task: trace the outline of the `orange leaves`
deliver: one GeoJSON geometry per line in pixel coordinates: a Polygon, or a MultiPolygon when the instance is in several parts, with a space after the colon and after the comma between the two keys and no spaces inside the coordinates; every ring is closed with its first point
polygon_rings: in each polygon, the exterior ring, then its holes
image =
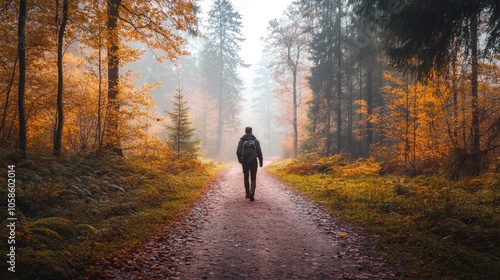
{"type": "Polygon", "coordinates": [[[383,87],[384,97],[386,104],[384,110],[379,112],[371,121],[378,125],[386,138],[385,145],[392,147],[387,151],[391,154],[384,157],[394,158],[404,170],[414,174],[425,165],[442,163],[450,143],[447,135],[450,115],[443,111],[443,104],[449,101],[449,89],[441,78],[435,77],[427,83],[414,83],[397,78],[386,72],[384,76],[388,84],[383,87]]]}
{"type": "Polygon", "coordinates": [[[123,1],[120,7],[120,14],[122,30],[122,34],[125,40],[144,43],[148,45],[149,48],[162,50],[165,53],[157,58],[161,61],[165,59],[170,60],[176,60],[179,56],[189,54],[180,48],[188,41],[178,31],[186,31],[195,30],[197,23],[193,8],[194,2],[189,0],[180,0],[178,1],[157,1],[153,2],[123,1]]]}
{"type": "MultiPolygon", "coordinates": [[[[385,106],[373,121],[384,135],[385,139],[383,145],[387,150],[377,149],[381,157],[388,158],[393,162],[397,161],[401,171],[415,175],[421,173],[435,173],[449,169],[455,176],[456,170],[462,170],[467,175],[467,164],[457,159],[451,151],[461,150],[463,158],[474,154],[474,112],[479,113],[480,150],[485,151],[485,156],[493,147],[498,146],[499,136],[497,131],[500,108],[500,97],[498,93],[498,65],[485,63],[480,65],[479,70],[480,81],[478,86],[477,111],[473,105],[474,99],[471,93],[471,82],[466,73],[459,70],[444,77],[433,72],[425,82],[418,82],[398,78],[388,73],[383,74],[387,83],[382,89],[384,93],[385,106]]],[[[488,155],[483,157],[484,162],[491,161],[488,155]]]]}

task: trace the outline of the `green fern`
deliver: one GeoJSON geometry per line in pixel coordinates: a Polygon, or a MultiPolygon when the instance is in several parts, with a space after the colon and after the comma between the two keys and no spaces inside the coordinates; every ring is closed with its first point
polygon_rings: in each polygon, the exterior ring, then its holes
{"type": "Polygon", "coordinates": [[[31,223],[30,226],[30,230],[32,234],[36,234],[51,238],[62,239],[61,234],[65,232],[65,230],[71,228],[71,221],[68,219],[60,217],[50,217],[46,218],[42,218],[31,223]]]}
{"type": "Polygon", "coordinates": [[[58,226],[63,226],[65,227],[71,224],[71,221],[68,219],[60,217],[50,217],[46,218],[42,218],[36,221],[32,224],[34,227],[45,226],[49,227],[58,226]]]}
{"type": "Polygon", "coordinates": [[[56,232],[48,228],[42,227],[37,227],[32,229],[32,232],[36,232],[41,234],[47,237],[59,239],[62,239],[62,237],[56,232]]]}
{"type": "Polygon", "coordinates": [[[88,235],[92,234],[93,235],[97,233],[98,231],[96,228],[88,224],[80,224],[75,227],[75,228],[77,232],[83,235],[88,235]]]}

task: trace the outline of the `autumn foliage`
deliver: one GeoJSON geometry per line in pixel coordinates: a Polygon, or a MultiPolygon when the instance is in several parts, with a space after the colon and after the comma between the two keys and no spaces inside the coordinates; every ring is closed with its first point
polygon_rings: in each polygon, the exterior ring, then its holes
{"type": "MultiPolygon", "coordinates": [[[[442,172],[456,179],[464,175],[472,175],[473,167],[472,156],[473,156],[470,103],[471,98],[466,89],[470,86],[466,79],[458,84],[452,86],[449,81],[434,75],[425,82],[411,82],[386,73],[384,77],[388,84],[382,88],[385,106],[377,107],[370,121],[376,125],[376,129],[383,136],[383,140],[377,145],[374,155],[384,162],[384,170],[412,175],[442,172]]],[[[485,71],[489,68],[498,68],[491,65],[483,65],[482,75],[486,81],[480,83],[481,93],[479,97],[480,118],[480,131],[484,131],[481,143],[482,152],[480,156],[482,166],[482,170],[498,171],[498,163],[497,154],[487,152],[496,150],[500,146],[498,124],[500,108],[499,103],[498,86],[487,81],[495,78],[495,71],[485,71]]]]}
{"type": "Polygon", "coordinates": [[[1,113],[0,124],[0,146],[4,148],[20,147],[20,141],[26,137],[27,147],[20,148],[31,151],[45,151],[54,149],[57,156],[62,152],[84,154],[97,151],[104,151],[107,145],[128,153],[148,153],[142,144],[150,140],[149,128],[158,117],[151,110],[154,105],[150,93],[157,84],[135,83],[140,78],[138,74],[122,69],[125,65],[139,59],[145,48],[156,49],[159,60],[176,60],[179,56],[188,54],[181,47],[187,43],[185,33],[196,34],[196,15],[194,1],[157,1],[154,6],[147,2],[123,1],[68,1],[60,2],[38,1],[26,3],[25,48],[25,58],[21,61],[18,54],[16,33],[17,17],[20,11],[15,1],[0,1],[2,21],[1,25],[0,96],[1,113]],[[26,109],[21,119],[17,105],[22,103],[26,109]],[[26,79],[21,82],[19,74],[20,70],[26,70],[26,79]],[[26,125],[26,131],[19,130],[26,125]],[[14,94],[21,88],[19,95],[14,94]]]}

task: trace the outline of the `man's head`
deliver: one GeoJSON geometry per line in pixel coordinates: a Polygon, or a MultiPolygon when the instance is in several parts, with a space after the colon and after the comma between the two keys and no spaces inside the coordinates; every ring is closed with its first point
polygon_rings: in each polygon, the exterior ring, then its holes
{"type": "Polygon", "coordinates": [[[250,133],[251,135],[252,131],[252,127],[248,126],[245,128],[245,133],[248,133],[246,134],[250,133]]]}

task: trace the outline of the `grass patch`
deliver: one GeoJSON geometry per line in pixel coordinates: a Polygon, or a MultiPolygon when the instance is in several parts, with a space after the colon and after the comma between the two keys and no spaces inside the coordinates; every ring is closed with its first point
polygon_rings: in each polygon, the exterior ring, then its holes
{"type": "MultiPolygon", "coordinates": [[[[69,279],[77,277],[90,269],[96,260],[104,258],[122,257],[131,249],[160,231],[163,226],[173,220],[179,212],[183,210],[202,194],[205,186],[223,166],[210,162],[179,162],[153,161],[145,162],[141,160],[110,156],[96,159],[87,159],[75,156],[69,156],[59,159],[54,158],[50,155],[30,154],[28,160],[15,161],[10,153],[1,154],[0,185],[7,186],[7,165],[16,164],[16,214],[18,218],[16,225],[16,273],[8,273],[5,260],[0,266],[0,279],[69,279]]],[[[7,201],[7,188],[0,188],[1,199],[7,201]]],[[[1,230],[0,238],[7,243],[7,230],[1,230]]],[[[7,211],[0,211],[0,219],[7,221],[7,211]]]]}
{"type": "Polygon", "coordinates": [[[409,277],[431,279],[499,279],[500,271],[500,174],[487,174],[477,178],[469,178],[459,181],[452,181],[439,177],[411,177],[390,175],[378,175],[380,168],[377,163],[370,161],[347,162],[338,157],[323,158],[308,157],[274,163],[267,168],[281,179],[289,183],[329,209],[331,213],[360,226],[373,234],[374,240],[379,247],[390,252],[393,262],[399,262],[409,269],[409,277]]]}

